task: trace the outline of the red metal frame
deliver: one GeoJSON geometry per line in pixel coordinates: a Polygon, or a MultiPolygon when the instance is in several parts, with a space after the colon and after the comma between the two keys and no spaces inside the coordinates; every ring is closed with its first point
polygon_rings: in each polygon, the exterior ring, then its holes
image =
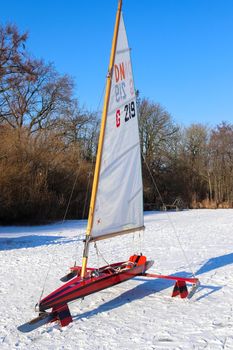
{"type": "Polygon", "coordinates": [[[187,298],[187,297],[191,298],[191,297],[194,293],[196,289],[200,284],[200,282],[198,278],[193,278],[174,276],[163,275],[147,273],[144,273],[143,276],[152,278],[165,279],[171,280],[175,280],[176,282],[173,289],[172,296],[173,297],[178,296],[178,295],[182,298],[187,298]],[[192,289],[189,293],[187,287],[186,282],[192,284],[192,289]]]}
{"type": "Polygon", "coordinates": [[[144,273],[146,274],[142,274],[144,275],[142,276],[155,278],[162,279],[168,279],[178,281],[188,282],[194,284],[196,284],[199,280],[196,278],[181,277],[177,276],[163,275],[158,274],[144,273]]]}

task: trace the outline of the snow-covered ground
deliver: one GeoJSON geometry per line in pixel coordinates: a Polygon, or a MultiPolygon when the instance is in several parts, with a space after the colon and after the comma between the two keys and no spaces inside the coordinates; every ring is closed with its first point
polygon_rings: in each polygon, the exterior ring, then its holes
{"type": "MultiPolygon", "coordinates": [[[[171,281],[136,278],[70,304],[70,307],[74,322],[62,329],[53,323],[26,334],[18,332],[17,326],[35,317],[34,306],[39,299],[45,283],[44,296],[60,285],[59,278],[65,274],[75,261],[81,262],[83,245],[82,241],[86,225],[86,221],[69,221],[46,226],[28,227],[0,227],[0,349],[93,349],[136,349],[141,350],[188,349],[208,349],[212,350],[233,349],[233,210],[194,210],[178,212],[145,212],[146,231],[140,235],[130,235],[99,242],[98,247],[106,260],[110,262],[126,260],[133,253],[142,251],[148,258],[155,261],[152,271],[164,274],[177,274],[183,276],[190,275],[191,269],[201,281],[201,286],[191,300],[170,297],[173,287],[171,281]]],[[[105,265],[101,257],[97,256],[94,247],[91,247],[89,266],[105,265]]]]}

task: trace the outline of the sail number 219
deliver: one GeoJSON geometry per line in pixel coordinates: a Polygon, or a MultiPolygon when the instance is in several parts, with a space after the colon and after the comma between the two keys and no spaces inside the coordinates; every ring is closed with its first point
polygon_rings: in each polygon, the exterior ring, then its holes
{"type": "MultiPolygon", "coordinates": [[[[135,117],[136,113],[135,106],[135,102],[133,101],[124,106],[124,116],[125,122],[129,121],[130,119],[135,117]]],[[[119,108],[116,112],[116,127],[119,127],[121,123],[120,115],[121,113],[119,108]]]]}

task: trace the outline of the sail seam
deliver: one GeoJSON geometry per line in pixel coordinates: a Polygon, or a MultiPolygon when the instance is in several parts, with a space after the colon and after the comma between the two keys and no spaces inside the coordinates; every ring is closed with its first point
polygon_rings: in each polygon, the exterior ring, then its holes
{"type": "Polygon", "coordinates": [[[132,151],[132,150],[140,145],[140,142],[138,142],[132,146],[120,155],[113,161],[115,162],[110,163],[102,172],[101,170],[101,175],[105,174],[109,169],[116,165],[116,163],[118,163],[120,159],[124,158],[128,153],[132,151]]]}
{"type": "Polygon", "coordinates": [[[139,191],[135,191],[137,192],[128,200],[128,203],[131,203],[138,195],[139,194],[141,193],[142,189],[142,187],[141,187],[137,190],[139,191]]]}
{"type": "Polygon", "coordinates": [[[116,51],[116,54],[120,54],[131,51],[131,49],[130,48],[127,48],[123,49],[116,51]]]}

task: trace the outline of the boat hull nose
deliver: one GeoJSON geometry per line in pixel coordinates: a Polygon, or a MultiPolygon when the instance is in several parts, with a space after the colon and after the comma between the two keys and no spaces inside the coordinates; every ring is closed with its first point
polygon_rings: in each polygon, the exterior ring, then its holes
{"type": "Polygon", "coordinates": [[[145,271],[149,269],[150,267],[151,269],[151,267],[154,263],[154,261],[152,260],[148,260],[150,261],[146,261],[146,266],[145,271]]]}

